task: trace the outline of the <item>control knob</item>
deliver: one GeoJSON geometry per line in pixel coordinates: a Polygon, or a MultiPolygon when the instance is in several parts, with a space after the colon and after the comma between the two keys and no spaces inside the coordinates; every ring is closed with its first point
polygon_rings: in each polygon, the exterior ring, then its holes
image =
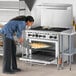
{"type": "Polygon", "coordinates": [[[55,39],[58,37],[54,36],[54,40],[55,39]]]}
{"type": "Polygon", "coordinates": [[[53,38],[53,36],[48,37],[51,38],[53,38]]]}
{"type": "Polygon", "coordinates": [[[28,34],[28,36],[31,36],[31,34],[28,34]]]}
{"type": "Polygon", "coordinates": [[[42,37],[42,35],[39,35],[39,37],[42,37]]]}
{"type": "Polygon", "coordinates": [[[36,37],[38,37],[38,34],[36,34],[36,37]]]}
{"type": "Polygon", "coordinates": [[[43,35],[44,38],[47,36],[43,35]]]}

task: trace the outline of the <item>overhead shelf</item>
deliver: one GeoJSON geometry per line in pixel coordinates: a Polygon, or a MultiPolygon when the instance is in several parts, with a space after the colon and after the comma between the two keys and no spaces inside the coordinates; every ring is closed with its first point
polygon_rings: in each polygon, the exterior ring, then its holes
{"type": "Polygon", "coordinates": [[[27,9],[23,8],[25,9],[19,9],[15,8],[17,9],[11,8],[12,9],[8,8],[0,8],[0,11],[23,11],[27,9]]]}

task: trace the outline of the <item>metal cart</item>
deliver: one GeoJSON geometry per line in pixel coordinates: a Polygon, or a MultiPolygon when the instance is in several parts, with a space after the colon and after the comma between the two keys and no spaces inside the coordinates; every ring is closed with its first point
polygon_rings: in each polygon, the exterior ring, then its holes
{"type": "Polygon", "coordinates": [[[62,55],[62,65],[64,65],[64,59],[63,58],[66,56],[64,55],[68,56],[69,61],[67,60],[69,64],[69,68],[71,71],[71,65],[73,61],[73,55],[76,54],[76,50],[73,46],[73,42],[74,42],[73,36],[75,36],[76,35],[76,31],[72,29],[61,33],[60,37],[61,35],[61,45],[62,55]],[[66,50],[64,50],[63,45],[63,38],[64,36],[68,36],[68,49],[66,50]]]}

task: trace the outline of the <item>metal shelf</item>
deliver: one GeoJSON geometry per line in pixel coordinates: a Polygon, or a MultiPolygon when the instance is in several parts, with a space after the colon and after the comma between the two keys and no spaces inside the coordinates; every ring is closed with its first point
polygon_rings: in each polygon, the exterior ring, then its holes
{"type": "Polygon", "coordinates": [[[70,50],[65,50],[63,53],[63,54],[68,56],[76,54],[76,48],[72,50],[70,54],[69,51],[70,50]]]}
{"type": "Polygon", "coordinates": [[[0,8],[0,11],[20,11],[18,12],[23,11],[27,9],[22,9],[10,8],[12,9],[8,8],[0,8]]]}
{"type": "Polygon", "coordinates": [[[76,30],[75,32],[72,28],[72,30],[66,31],[61,33],[61,44],[62,56],[62,66],[64,62],[63,59],[63,57],[66,57],[64,55],[68,56],[69,62],[68,61],[69,65],[69,69],[71,70],[71,65],[73,61],[73,55],[76,54],[76,48],[73,47],[74,41],[73,43],[74,39],[73,41],[73,36],[75,36],[76,34],[76,30]],[[63,48],[63,36],[67,36],[68,38],[68,50],[65,51],[63,48]]]}
{"type": "Polygon", "coordinates": [[[24,0],[22,0],[10,1],[6,0],[8,1],[0,1],[0,22],[7,22],[14,17],[21,15],[25,15],[25,9],[26,11],[25,7],[25,3],[24,0]],[[6,15],[6,13],[7,13],[7,14],[6,15]]]}

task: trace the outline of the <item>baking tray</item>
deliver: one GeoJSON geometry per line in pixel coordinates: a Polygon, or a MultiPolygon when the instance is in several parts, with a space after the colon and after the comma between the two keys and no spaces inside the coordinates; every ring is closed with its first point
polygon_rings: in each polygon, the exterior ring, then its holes
{"type": "Polygon", "coordinates": [[[30,43],[29,46],[33,49],[41,49],[48,48],[52,48],[53,46],[48,44],[42,43],[30,43]]]}

